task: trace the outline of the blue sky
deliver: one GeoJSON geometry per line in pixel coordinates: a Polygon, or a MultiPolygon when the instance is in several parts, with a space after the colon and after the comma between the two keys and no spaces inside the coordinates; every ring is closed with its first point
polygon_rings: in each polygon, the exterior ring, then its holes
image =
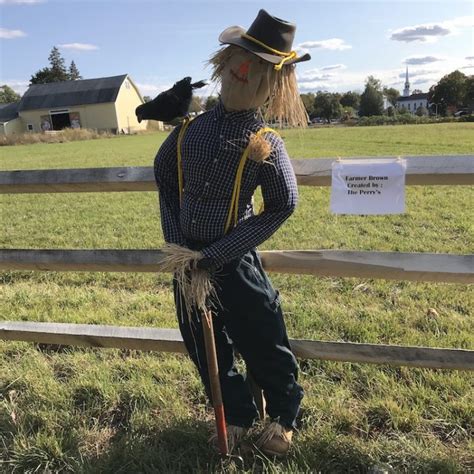
{"type": "MultiPolygon", "coordinates": [[[[311,52],[312,60],[298,65],[297,72],[301,92],[324,90],[332,91],[363,90],[366,76],[373,75],[385,85],[403,90],[405,68],[408,64],[412,90],[416,88],[425,91],[445,74],[457,69],[467,74],[474,74],[473,17],[473,2],[468,0],[410,1],[375,0],[371,1],[252,1],[222,0],[206,1],[76,0],[0,0],[0,84],[7,84],[20,93],[26,90],[31,75],[48,64],[47,58],[52,47],[58,45],[67,64],[74,60],[84,78],[104,77],[128,73],[144,95],[155,95],[186,75],[192,76],[195,80],[209,78],[210,72],[205,66],[205,61],[219,47],[218,38],[221,31],[232,25],[250,26],[260,7],[271,14],[297,24],[295,48],[311,52]]],[[[218,91],[211,85],[199,93],[210,96],[218,91]]]]}

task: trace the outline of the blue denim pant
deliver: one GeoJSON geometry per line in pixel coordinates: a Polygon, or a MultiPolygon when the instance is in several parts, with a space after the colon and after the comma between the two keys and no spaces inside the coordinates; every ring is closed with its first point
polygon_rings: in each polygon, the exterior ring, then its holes
{"type": "MultiPolygon", "coordinates": [[[[260,258],[255,250],[251,250],[241,258],[229,262],[215,272],[214,279],[219,301],[213,310],[213,322],[222,392],[227,423],[238,426],[250,427],[258,416],[256,406],[245,379],[236,369],[234,355],[234,348],[238,351],[245,361],[247,369],[264,392],[267,415],[287,428],[294,428],[303,392],[301,387],[297,382],[297,362],[291,351],[288,339],[278,296],[262,267],[260,258]]],[[[210,391],[206,357],[201,322],[201,316],[195,309],[190,319],[186,312],[178,285],[174,280],[174,293],[180,330],[189,355],[197,367],[210,399],[210,391]]]]}

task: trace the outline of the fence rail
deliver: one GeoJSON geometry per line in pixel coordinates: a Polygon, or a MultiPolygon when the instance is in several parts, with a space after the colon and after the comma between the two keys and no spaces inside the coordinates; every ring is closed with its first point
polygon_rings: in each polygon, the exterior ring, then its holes
{"type": "MultiPolygon", "coordinates": [[[[157,191],[152,167],[124,167],[122,168],[92,168],[6,171],[0,172],[0,194],[11,193],[50,193],[85,192],[118,192],[157,191]]],[[[407,162],[406,185],[474,185],[474,155],[449,155],[447,156],[404,156],[407,162]]],[[[331,186],[331,164],[335,161],[333,157],[319,159],[292,160],[293,167],[299,184],[314,186],[331,186]]],[[[383,159],[396,157],[360,157],[383,159]]]]}
{"type": "MultiPolygon", "coordinates": [[[[474,283],[474,256],[424,253],[411,253],[322,250],[292,251],[261,251],[262,263],[267,271],[295,274],[308,274],[318,276],[372,278],[395,280],[422,281],[460,283],[474,283]]],[[[0,251],[0,270],[80,271],[127,272],[160,272],[163,253],[159,250],[39,250],[5,249],[0,251]]]]}
{"type": "MultiPolygon", "coordinates": [[[[51,323],[17,322],[0,322],[0,339],[64,345],[156,351],[180,353],[187,352],[178,329],[164,329],[94,325],[51,323]]],[[[373,363],[426,368],[474,370],[474,351],[455,349],[434,348],[338,342],[291,339],[290,343],[293,351],[297,357],[308,359],[316,359],[362,363],[373,363]]]]}

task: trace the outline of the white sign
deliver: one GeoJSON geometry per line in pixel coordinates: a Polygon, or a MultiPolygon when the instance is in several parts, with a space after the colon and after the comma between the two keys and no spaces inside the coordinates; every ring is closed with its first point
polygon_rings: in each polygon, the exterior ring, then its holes
{"type": "Polygon", "coordinates": [[[401,159],[360,159],[356,160],[343,160],[332,162],[331,211],[336,214],[355,214],[359,215],[376,214],[396,214],[405,212],[405,183],[406,161],[401,159]]]}

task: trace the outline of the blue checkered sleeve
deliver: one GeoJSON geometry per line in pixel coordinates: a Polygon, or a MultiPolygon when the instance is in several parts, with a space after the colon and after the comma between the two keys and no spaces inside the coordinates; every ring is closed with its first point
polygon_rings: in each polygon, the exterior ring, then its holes
{"type": "Polygon", "coordinates": [[[270,158],[260,166],[259,183],[261,187],[264,204],[264,211],[258,215],[254,215],[241,221],[233,230],[220,239],[202,250],[205,257],[212,258],[217,265],[221,265],[243,254],[267,240],[283,223],[294,211],[298,198],[298,192],[296,178],[288,155],[283,142],[281,138],[273,134],[267,134],[266,139],[272,143],[272,152],[270,158]]]}
{"type": "Polygon", "coordinates": [[[154,173],[159,192],[160,214],[163,233],[166,242],[181,245],[185,245],[185,239],[181,230],[180,223],[180,206],[178,180],[177,161],[177,139],[179,131],[181,127],[177,126],[170,134],[159,149],[154,162],[154,173]]]}

